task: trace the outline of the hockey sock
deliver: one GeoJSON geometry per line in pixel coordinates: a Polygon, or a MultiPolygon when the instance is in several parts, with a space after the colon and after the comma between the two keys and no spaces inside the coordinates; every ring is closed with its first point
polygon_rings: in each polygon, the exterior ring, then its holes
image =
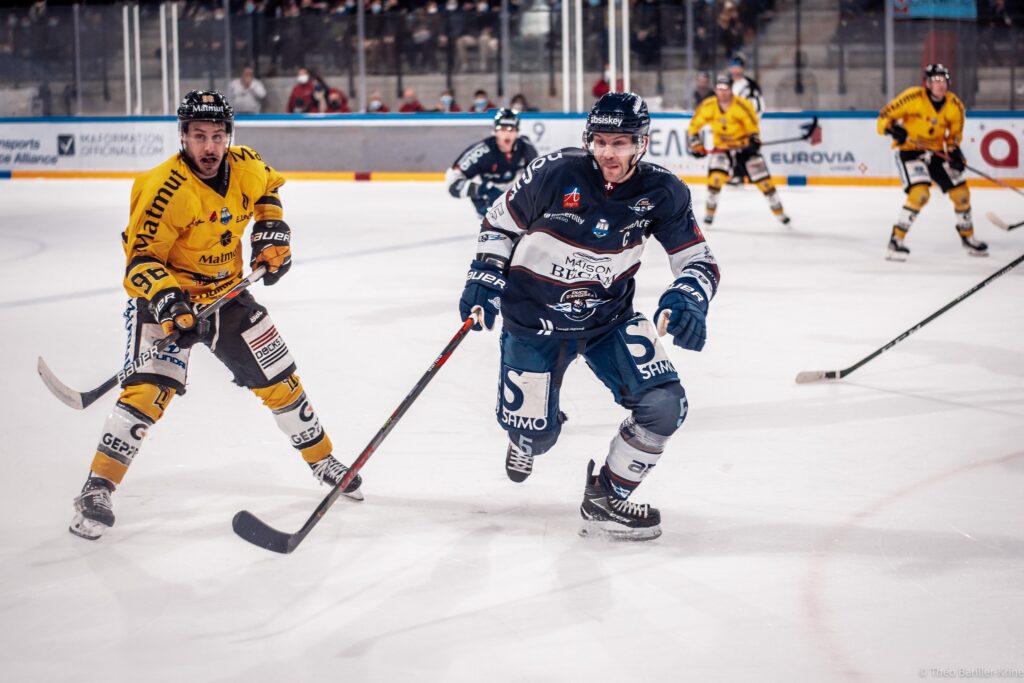
{"type": "Polygon", "coordinates": [[[297,375],[293,374],[283,380],[268,387],[251,389],[273,413],[279,429],[287,435],[293,447],[299,450],[304,460],[309,463],[318,462],[332,453],[332,443],[322,428],[318,416],[309,402],[297,375]]]}
{"type": "Polygon", "coordinates": [[[606,490],[616,497],[626,499],[655,465],[660,458],[668,438],[654,433],[639,425],[630,417],[623,422],[618,433],[611,441],[606,461],[599,475],[602,483],[606,490]]]}
{"type": "Polygon", "coordinates": [[[969,237],[973,236],[974,230],[971,213],[970,194],[966,184],[951,189],[949,193],[949,198],[953,201],[957,218],[956,228],[961,237],[969,237]]]}
{"type": "Polygon", "coordinates": [[[757,183],[759,188],[769,202],[770,208],[774,215],[779,216],[783,215],[783,207],[775,187],[769,180],[764,180],[757,183]]]}
{"type": "Polygon", "coordinates": [[[91,472],[115,484],[120,484],[139,449],[149,427],[161,418],[175,393],[174,389],[154,384],[145,383],[124,387],[117,402],[105,421],[103,432],[91,465],[91,472]]]}

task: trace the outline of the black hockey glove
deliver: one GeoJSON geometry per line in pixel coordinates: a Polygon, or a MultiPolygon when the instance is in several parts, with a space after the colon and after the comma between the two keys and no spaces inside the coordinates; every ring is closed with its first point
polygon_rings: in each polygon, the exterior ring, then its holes
{"type": "Polygon", "coordinates": [[[684,276],[677,279],[666,291],[659,300],[659,305],[654,318],[656,325],[661,326],[661,316],[666,312],[669,316],[666,331],[673,335],[673,344],[689,350],[701,351],[706,341],[706,315],[708,303],[696,279],[689,276],[684,276]]]}
{"type": "Polygon", "coordinates": [[[175,339],[175,344],[182,348],[189,348],[199,340],[200,332],[196,325],[196,320],[189,302],[188,295],[179,288],[173,287],[158,292],[148,303],[151,313],[161,327],[165,337],[177,331],[179,336],[175,339]]]}
{"type": "Polygon", "coordinates": [[[290,236],[290,228],[284,221],[262,220],[254,224],[251,236],[251,248],[250,267],[255,268],[261,264],[267,266],[267,272],[263,279],[265,286],[272,286],[287,273],[291,266],[290,236]]]}
{"type": "Polygon", "coordinates": [[[958,172],[964,172],[966,168],[966,161],[964,155],[959,147],[954,147],[948,152],[949,160],[948,162],[950,167],[958,172]]]}
{"type": "MultiPolygon", "coordinates": [[[[459,310],[462,321],[469,318],[477,306],[483,310],[483,326],[491,330],[500,311],[500,299],[505,286],[505,277],[498,266],[488,262],[473,259],[470,269],[467,274],[466,284],[459,303],[459,310]]],[[[475,323],[472,329],[481,330],[480,323],[475,323]]]]}
{"type": "Polygon", "coordinates": [[[505,192],[493,183],[489,181],[479,187],[477,191],[477,196],[489,206],[493,204],[495,200],[505,192]]]}
{"type": "Polygon", "coordinates": [[[907,142],[908,136],[907,130],[897,123],[893,123],[885,132],[892,137],[897,143],[901,145],[907,142]]]}
{"type": "Polygon", "coordinates": [[[707,152],[699,136],[695,135],[688,136],[688,143],[687,152],[695,158],[702,158],[707,156],[707,152]]]}
{"type": "Polygon", "coordinates": [[[761,147],[761,142],[758,135],[753,134],[748,137],[748,144],[743,149],[744,154],[747,156],[751,156],[757,154],[761,147]]]}

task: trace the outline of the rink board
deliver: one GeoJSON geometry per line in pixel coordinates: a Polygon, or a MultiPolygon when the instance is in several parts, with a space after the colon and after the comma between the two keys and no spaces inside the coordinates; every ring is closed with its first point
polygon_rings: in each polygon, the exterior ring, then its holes
{"type": "MultiPolygon", "coordinates": [[[[460,151],[489,134],[491,117],[471,114],[349,115],[272,115],[239,117],[235,142],[253,147],[291,178],[324,180],[438,180],[460,151]]],[[[129,177],[162,162],[179,148],[175,123],[172,117],[68,117],[41,119],[0,119],[0,178],[91,177],[96,178],[129,177]]],[[[875,112],[801,112],[766,114],[762,122],[762,139],[766,142],[800,136],[801,127],[817,115],[821,129],[820,143],[797,142],[766,146],[763,151],[773,176],[789,184],[889,185],[898,183],[889,140],[877,134],[875,112]]],[[[1021,151],[1024,140],[1024,116],[1016,112],[976,112],[968,115],[962,148],[971,166],[1017,186],[1024,186],[1021,151]]],[[[653,116],[648,160],[662,165],[685,179],[699,183],[706,173],[706,160],[693,159],[685,153],[689,114],[658,113],[653,116]]],[[[544,155],[580,143],[583,116],[575,114],[525,114],[521,129],[544,155]]]]}

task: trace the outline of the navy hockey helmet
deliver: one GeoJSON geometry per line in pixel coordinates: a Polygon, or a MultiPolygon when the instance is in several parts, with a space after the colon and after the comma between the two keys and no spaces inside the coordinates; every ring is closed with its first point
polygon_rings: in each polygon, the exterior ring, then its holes
{"type": "Polygon", "coordinates": [[[649,135],[650,119],[647,105],[641,96],[632,92],[610,92],[601,96],[594,104],[587,118],[583,138],[584,148],[591,152],[594,133],[623,134],[631,134],[636,150],[630,166],[635,166],[647,150],[644,138],[649,135]]]}
{"type": "Polygon", "coordinates": [[[924,70],[924,79],[927,81],[939,77],[944,77],[948,83],[951,79],[950,73],[949,69],[940,63],[933,63],[927,65],[924,70]]]}
{"type": "Polygon", "coordinates": [[[520,120],[518,113],[512,109],[508,108],[501,108],[496,113],[493,120],[495,129],[504,128],[513,128],[518,131],[519,130],[520,120]]]}
{"type": "Polygon", "coordinates": [[[234,111],[227,99],[219,92],[214,90],[193,90],[186,94],[177,110],[179,133],[183,134],[187,132],[188,123],[196,121],[223,122],[228,135],[233,134],[234,111]]]}

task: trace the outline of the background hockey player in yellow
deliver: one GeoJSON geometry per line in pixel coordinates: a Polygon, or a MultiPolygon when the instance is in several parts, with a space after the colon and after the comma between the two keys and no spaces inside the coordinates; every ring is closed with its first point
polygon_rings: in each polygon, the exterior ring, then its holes
{"type": "Polygon", "coordinates": [[[882,109],[877,120],[878,133],[892,137],[898,173],[907,197],[898,219],[892,228],[887,259],[905,261],[910,252],[904,243],[906,235],[921,209],[928,202],[932,180],[952,199],[956,216],[956,227],[964,248],[970,255],[987,256],[987,245],[974,237],[969,191],[964,174],[966,162],[960,148],[965,120],[965,109],[960,99],[949,90],[950,72],[943,64],[929,64],[924,71],[924,86],[909,87],[882,109]]]}
{"type": "MultiPolygon", "coordinates": [[[[75,514],[69,531],[84,538],[97,539],[115,522],[110,496],[123,479],[149,428],[162,417],[174,395],[184,393],[191,346],[204,343],[232,373],[236,384],[251,389],[273,413],[276,422],[321,482],[336,486],[348,468],[331,457],[332,446],[304,392],[289,351],[265,309],[245,290],[209,318],[198,322],[194,314],[240,282],[243,270],[241,237],[252,219],[250,267],[266,266],[265,285],[273,285],[291,268],[290,227],[285,223],[278,191],[285,181],[250,148],[230,145],[234,111],[217,91],[192,91],[186,95],[178,109],[181,152],[136,179],[131,192],[130,219],[122,237],[126,258],[124,285],[130,297],[125,315],[129,338],[127,363],[157,340],[177,330],[181,337],[123,382],[121,394],[106,420],[85,486],[74,502],[75,514]]],[[[358,475],[345,491],[350,497],[361,499],[358,475]]]]}
{"type": "Polygon", "coordinates": [[[730,76],[722,74],[716,78],[715,97],[705,99],[697,108],[691,120],[688,131],[688,152],[698,159],[709,155],[708,185],[704,223],[710,226],[713,222],[721,190],[733,172],[738,176],[746,175],[765,195],[775,216],[785,225],[791,221],[784,211],[776,190],[771,181],[765,160],[760,154],[760,145],[758,115],[753,105],[747,100],[733,94],[730,76]],[[701,131],[706,125],[712,129],[713,149],[708,151],[702,142],[701,131]]]}

